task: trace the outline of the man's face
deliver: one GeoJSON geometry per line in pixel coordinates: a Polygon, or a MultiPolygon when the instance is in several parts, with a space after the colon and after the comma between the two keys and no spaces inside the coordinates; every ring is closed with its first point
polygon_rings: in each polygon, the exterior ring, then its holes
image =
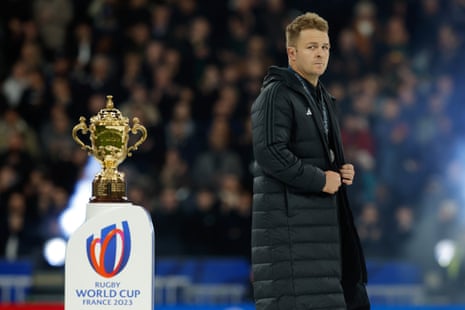
{"type": "Polygon", "coordinates": [[[329,58],[330,43],[328,33],[314,29],[306,29],[301,32],[294,47],[288,47],[288,55],[290,63],[295,70],[302,75],[312,83],[316,85],[317,80],[326,70],[329,58]]]}

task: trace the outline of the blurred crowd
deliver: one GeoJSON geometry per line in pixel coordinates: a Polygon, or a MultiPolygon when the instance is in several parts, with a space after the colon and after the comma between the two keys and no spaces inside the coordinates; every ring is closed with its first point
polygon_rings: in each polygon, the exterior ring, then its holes
{"type": "MultiPolygon", "coordinates": [[[[157,256],[210,255],[249,256],[252,176],[249,168],[253,159],[249,110],[269,65],[287,66],[284,28],[296,15],[313,10],[329,20],[331,44],[330,65],[322,80],[337,99],[347,160],[356,166],[356,182],[349,190],[355,221],[368,258],[408,259],[434,257],[434,243],[447,238],[464,245],[464,192],[462,177],[465,173],[465,107],[463,103],[465,96],[465,1],[461,0],[331,0],[319,1],[245,0],[216,1],[212,0],[2,0],[0,6],[0,221],[0,255],[10,260],[38,255],[45,240],[61,234],[57,218],[66,207],[89,156],[71,138],[71,131],[81,115],[89,118],[105,106],[105,95],[112,95],[117,108],[131,119],[136,116],[148,130],[148,140],[118,168],[126,174],[129,200],[147,208],[154,220],[157,236],[157,256]]],[[[459,278],[464,269],[455,266],[449,275],[459,278]]]]}

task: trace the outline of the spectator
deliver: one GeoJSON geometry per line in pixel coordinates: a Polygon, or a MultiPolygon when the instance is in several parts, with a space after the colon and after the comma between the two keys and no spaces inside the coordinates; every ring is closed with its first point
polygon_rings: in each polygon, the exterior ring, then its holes
{"type": "Polygon", "coordinates": [[[359,218],[356,224],[357,228],[360,238],[361,243],[367,256],[372,257],[382,257],[387,254],[383,245],[383,243],[385,236],[385,232],[381,222],[383,217],[379,210],[375,204],[371,202],[367,202],[363,207],[359,218]]]}
{"type": "Polygon", "coordinates": [[[448,74],[459,75],[462,71],[464,73],[465,63],[460,55],[463,48],[462,38],[458,31],[450,24],[445,23],[440,26],[437,33],[437,41],[431,61],[432,68],[431,71],[433,74],[450,73],[448,74]]]}
{"type": "Polygon", "coordinates": [[[46,97],[47,93],[45,78],[41,70],[30,70],[27,75],[28,85],[24,92],[19,105],[18,110],[21,115],[34,130],[38,131],[44,121],[48,118],[48,114],[50,109],[50,105],[46,97]]]}
{"type": "Polygon", "coordinates": [[[31,224],[27,220],[27,213],[26,200],[23,194],[18,192],[14,192],[10,196],[7,203],[7,213],[5,219],[5,223],[2,223],[2,231],[0,241],[0,257],[1,257],[9,261],[15,261],[23,259],[34,259],[40,244],[37,237],[33,233],[31,224]]]}
{"type": "Polygon", "coordinates": [[[402,204],[395,208],[392,218],[387,214],[384,215],[390,218],[387,218],[387,222],[393,221],[390,227],[393,227],[386,236],[386,241],[389,245],[391,257],[405,257],[414,234],[416,230],[417,223],[415,221],[416,215],[413,207],[407,204],[402,204]]]}
{"type": "Polygon", "coordinates": [[[23,61],[19,61],[14,64],[10,73],[7,77],[3,84],[2,92],[6,99],[6,102],[9,107],[15,108],[19,105],[24,93],[28,86],[27,71],[26,65],[23,61]]]}
{"type": "Polygon", "coordinates": [[[151,37],[156,39],[167,40],[168,36],[171,32],[171,26],[172,12],[171,8],[167,4],[161,3],[156,3],[151,10],[151,37]]]}
{"type": "Polygon", "coordinates": [[[157,255],[162,256],[177,256],[185,254],[185,247],[181,240],[182,240],[182,226],[184,214],[183,215],[181,204],[177,196],[176,189],[172,187],[163,187],[160,192],[158,200],[155,203],[155,205],[152,210],[152,218],[155,228],[155,233],[157,237],[157,255]]]}
{"type": "Polygon", "coordinates": [[[43,156],[43,160],[49,168],[50,172],[50,177],[68,191],[71,191],[74,187],[74,181],[77,177],[81,168],[79,164],[75,162],[75,153],[79,151],[79,147],[70,134],[73,126],[71,123],[69,118],[64,109],[59,106],[54,106],[54,107],[50,114],[50,123],[46,123],[41,129],[40,134],[40,139],[42,147],[43,156]]]}
{"type": "Polygon", "coordinates": [[[218,66],[214,64],[207,64],[205,68],[197,82],[196,88],[197,92],[196,96],[197,98],[193,105],[193,115],[196,120],[202,124],[204,124],[211,119],[213,103],[217,98],[219,90],[222,84],[221,72],[218,66]]]}
{"type": "Polygon", "coordinates": [[[173,116],[170,121],[166,123],[165,133],[166,137],[166,144],[168,148],[174,148],[178,150],[181,158],[191,167],[199,151],[204,146],[199,144],[199,139],[198,134],[199,129],[191,114],[191,103],[182,99],[175,104],[173,112],[173,116]]]}
{"type": "Polygon", "coordinates": [[[192,168],[192,176],[196,185],[201,187],[204,186],[217,189],[222,176],[225,174],[233,174],[240,178],[242,177],[243,173],[240,158],[236,152],[231,149],[231,135],[228,123],[222,119],[217,119],[213,121],[208,133],[208,149],[199,154],[192,168]]]}
{"type": "Polygon", "coordinates": [[[26,141],[23,133],[14,131],[7,138],[7,144],[6,149],[0,152],[0,162],[4,165],[8,165],[17,171],[20,179],[20,182],[24,182],[26,179],[33,166],[33,162],[34,158],[28,150],[26,145],[26,141]]]}
{"type": "Polygon", "coordinates": [[[52,78],[51,82],[49,99],[51,102],[51,110],[55,109],[63,109],[66,114],[68,118],[73,118],[82,115],[81,111],[75,102],[73,102],[73,96],[71,86],[69,80],[60,75],[52,78]]]}
{"type": "MultiPolygon", "coordinates": [[[[147,137],[143,144],[139,146],[137,152],[134,152],[134,156],[137,160],[123,162],[123,165],[134,168],[137,172],[159,171],[163,161],[166,147],[165,135],[160,113],[156,105],[150,102],[148,90],[142,83],[136,83],[131,88],[129,92],[130,96],[127,101],[123,102],[120,107],[120,110],[123,115],[129,118],[131,128],[133,125],[134,116],[138,118],[141,124],[143,124],[147,131],[147,137]]],[[[131,134],[127,145],[132,146],[141,136],[141,132],[135,134],[131,134]]]]}
{"type": "Polygon", "coordinates": [[[192,255],[200,256],[209,255],[218,255],[223,254],[225,247],[223,236],[219,234],[220,224],[219,204],[218,199],[214,191],[206,187],[197,189],[194,193],[194,195],[191,209],[186,210],[186,215],[182,230],[183,241],[186,246],[186,252],[192,255]]]}
{"type": "Polygon", "coordinates": [[[77,22],[72,28],[72,35],[68,36],[65,49],[66,54],[72,59],[72,66],[75,74],[80,75],[84,74],[90,63],[93,56],[94,49],[94,38],[92,32],[92,27],[89,23],[82,21],[77,22]]]}
{"type": "Polygon", "coordinates": [[[180,153],[175,149],[168,149],[165,156],[165,162],[161,169],[160,174],[160,182],[163,187],[172,187],[178,189],[182,188],[186,190],[191,187],[189,175],[188,167],[186,163],[181,157],[180,153]]]}
{"type": "Polygon", "coordinates": [[[244,190],[237,175],[231,174],[226,174],[222,176],[219,191],[219,235],[221,255],[250,257],[250,240],[251,236],[250,232],[251,222],[251,193],[244,190]]]}
{"type": "Polygon", "coordinates": [[[62,50],[66,39],[66,33],[68,24],[70,23],[73,17],[73,9],[71,0],[36,0],[33,5],[33,13],[40,35],[44,48],[50,56],[62,50]]]}

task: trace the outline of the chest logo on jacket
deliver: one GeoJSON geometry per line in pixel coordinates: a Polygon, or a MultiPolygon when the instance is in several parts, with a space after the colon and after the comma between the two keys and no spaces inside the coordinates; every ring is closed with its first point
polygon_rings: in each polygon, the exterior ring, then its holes
{"type": "Polygon", "coordinates": [[[307,108],[306,115],[308,116],[312,115],[312,113],[310,109],[311,108],[307,108]]]}

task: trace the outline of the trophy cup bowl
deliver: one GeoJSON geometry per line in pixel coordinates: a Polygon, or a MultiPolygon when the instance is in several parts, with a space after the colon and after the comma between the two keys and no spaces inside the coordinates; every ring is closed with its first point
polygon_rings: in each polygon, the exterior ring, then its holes
{"type": "Polygon", "coordinates": [[[92,195],[91,202],[123,202],[127,201],[126,192],[126,185],[124,174],[116,169],[126,158],[132,156],[132,151],[137,150],[138,146],[144,142],[147,136],[147,131],[145,127],[141,125],[137,117],[133,117],[133,126],[130,127],[128,118],[121,115],[120,111],[114,107],[112,96],[108,94],[105,108],[101,109],[97,115],[91,117],[89,127],[86,123],[86,118],[81,116],[78,124],[73,127],[72,134],[73,139],[80,145],[83,150],[87,150],[89,155],[93,156],[100,162],[102,169],[94,178],[92,184],[92,195]],[[137,141],[132,145],[128,147],[129,135],[130,133],[135,135],[140,133],[137,141]],[[78,131],[84,135],[89,134],[91,145],[85,144],[78,135],[78,131]]]}

